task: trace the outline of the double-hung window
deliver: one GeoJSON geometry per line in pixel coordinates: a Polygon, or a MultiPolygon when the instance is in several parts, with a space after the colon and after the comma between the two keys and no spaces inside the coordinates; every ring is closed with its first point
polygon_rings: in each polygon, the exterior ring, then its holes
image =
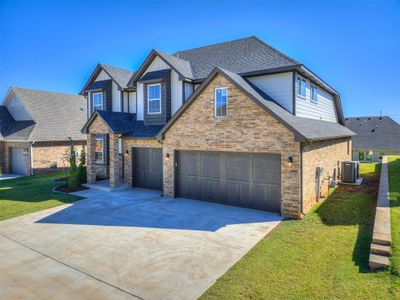
{"type": "Polygon", "coordinates": [[[161,84],[153,84],[147,86],[148,114],[157,114],[161,113],[161,84]]]}
{"type": "Polygon", "coordinates": [[[311,85],[311,101],[315,103],[319,102],[318,101],[318,87],[314,86],[316,85],[311,85]]]}
{"type": "Polygon", "coordinates": [[[103,136],[97,136],[95,140],[95,160],[96,164],[104,164],[105,162],[105,137],[103,136]]]}
{"type": "Polygon", "coordinates": [[[298,77],[297,80],[297,94],[300,96],[305,98],[306,96],[306,80],[300,77],[298,77]]]}
{"type": "Polygon", "coordinates": [[[215,91],[215,117],[225,117],[227,116],[228,96],[228,92],[227,88],[222,87],[220,88],[216,88],[215,91]]]}
{"type": "Polygon", "coordinates": [[[93,107],[93,111],[99,110],[103,110],[103,93],[101,92],[96,92],[92,94],[93,107]]]}

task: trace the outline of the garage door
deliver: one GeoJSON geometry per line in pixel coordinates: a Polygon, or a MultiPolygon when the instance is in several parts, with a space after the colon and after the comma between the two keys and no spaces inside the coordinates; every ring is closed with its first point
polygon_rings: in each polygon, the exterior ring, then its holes
{"type": "Polygon", "coordinates": [[[230,153],[181,151],[177,153],[177,193],[178,197],[188,198],[231,205],[276,212],[280,212],[280,155],[230,153]]]}
{"type": "Polygon", "coordinates": [[[132,148],[133,176],[133,187],[139,187],[153,189],[162,190],[162,149],[150,148],[132,148]]]}
{"type": "Polygon", "coordinates": [[[14,147],[15,148],[11,148],[11,171],[13,174],[17,174],[24,175],[25,173],[25,167],[24,152],[24,148],[14,147]]]}

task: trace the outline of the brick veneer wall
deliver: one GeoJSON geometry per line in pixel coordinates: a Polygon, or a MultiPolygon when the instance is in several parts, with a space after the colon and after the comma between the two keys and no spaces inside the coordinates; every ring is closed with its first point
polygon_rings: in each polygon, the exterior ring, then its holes
{"type": "Polygon", "coordinates": [[[303,184],[302,183],[303,188],[302,192],[303,196],[303,209],[304,213],[309,212],[312,207],[317,203],[317,189],[316,168],[321,165],[324,169],[321,175],[321,196],[327,196],[329,182],[328,177],[334,175],[334,170],[336,167],[336,175],[338,175],[338,161],[351,160],[351,155],[352,151],[351,146],[351,138],[345,138],[343,139],[337,139],[306,143],[302,144],[303,158],[302,157],[303,162],[302,169],[303,174],[302,178],[303,184]]]}
{"type": "Polygon", "coordinates": [[[124,156],[124,182],[129,185],[128,186],[132,187],[132,147],[155,148],[162,148],[163,145],[158,141],[153,139],[124,139],[123,146],[124,144],[124,152],[123,150],[124,156]]]}
{"type": "Polygon", "coordinates": [[[300,143],[294,141],[294,134],[222,76],[218,74],[166,133],[163,150],[163,158],[168,152],[172,158],[164,161],[163,177],[164,185],[164,195],[174,197],[174,150],[196,150],[271,153],[281,154],[281,214],[296,218],[300,217],[300,143]],[[214,91],[216,87],[228,87],[228,118],[214,118],[214,91]],[[293,164],[289,166],[288,159],[289,155],[293,157],[293,164]]]}
{"type": "MultiPolygon", "coordinates": [[[[95,164],[95,138],[96,134],[110,134],[109,144],[115,140],[111,140],[111,133],[109,127],[98,116],[91,125],[89,129],[89,133],[87,136],[87,183],[96,183],[96,176],[103,178],[109,178],[110,170],[109,165],[103,164],[105,165],[95,164]]],[[[115,159],[113,156],[113,163],[115,159]]]]}
{"type": "MultiPolygon", "coordinates": [[[[33,165],[34,174],[37,174],[51,170],[52,170],[51,166],[55,163],[58,168],[70,167],[69,160],[70,142],[64,141],[62,142],[42,142],[33,144],[32,148],[33,158],[32,167],[33,165]]],[[[80,153],[82,149],[82,145],[86,145],[86,141],[74,141],[75,150],[80,153]]]]}

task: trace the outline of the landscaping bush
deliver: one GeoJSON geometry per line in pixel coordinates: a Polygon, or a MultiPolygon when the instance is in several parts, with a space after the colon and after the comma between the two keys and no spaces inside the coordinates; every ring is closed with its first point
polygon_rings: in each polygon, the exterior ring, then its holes
{"type": "Polygon", "coordinates": [[[82,146],[82,149],[80,153],[78,171],[77,169],[78,174],[77,174],[79,182],[79,184],[85,183],[86,181],[86,155],[85,146],[82,146]]]}
{"type": "Polygon", "coordinates": [[[71,141],[71,144],[69,154],[69,162],[70,166],[67,173],[67,182],[68,188],[72,190],[75,189],[80,186],[80,184],[78,176],[77,157],[73,141],[71,141]]]}

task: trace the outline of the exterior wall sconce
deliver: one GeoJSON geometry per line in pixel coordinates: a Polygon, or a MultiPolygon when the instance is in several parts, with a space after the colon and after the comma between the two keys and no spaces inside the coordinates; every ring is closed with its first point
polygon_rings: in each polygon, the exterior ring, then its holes
{"type": "Polygon", "coordinates": [[[125,155],[128,156],[129,154],[129,150],[128,149],[125,151],[125,155]]]}
{"type": "Polygon", "coordinates": [[[168,161],[170,159],[170,155],[168,152],[165,157],[166,160],[168,161]]]}
{"type": "Polygon", "coordinates": [[[289,167],[291,167],[293,163],[293,158],[294,157],[290,156],[288,158],[288,163],[289,167]]]}
{"type": "Polygon", "coordinates": [[[29,152],[28,148],[24,148],[24,155],[27,156],[28,154],[28,150],[29,152]]]}

